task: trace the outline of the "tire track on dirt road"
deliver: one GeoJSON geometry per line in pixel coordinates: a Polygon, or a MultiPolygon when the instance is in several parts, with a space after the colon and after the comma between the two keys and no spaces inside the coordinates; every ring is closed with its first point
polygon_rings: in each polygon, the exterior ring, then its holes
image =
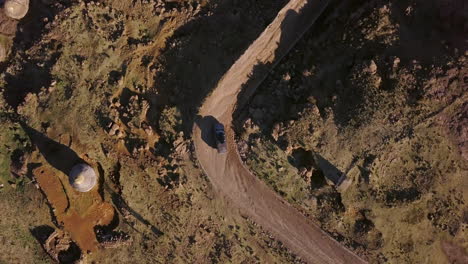
{"type": "Polygon", "coordinates": [[[331,0],[291,0],[278,14],[274,20],[235,63],[222,78],[200,109],[199,115],[193,129],[193,138],[197,157],[202,167],[208,176],[216,191],[225,196],[246,215],[271,233],[287,247],[297,254],[304,260],[310,263],[366,263],[360,258],[342,246],[290,205],[261,181],[251,174],[241,161],[234,139],[234,133],[231,127],[233,113],[236,107],[243,104],[265,78],[270,70],[284,57],[293,46],[312,25],[331,0]],[[212,134],[214,122],[220,122],[226,125],[227,154],[218,154],[215,148],[214,138],[212,134]]]}

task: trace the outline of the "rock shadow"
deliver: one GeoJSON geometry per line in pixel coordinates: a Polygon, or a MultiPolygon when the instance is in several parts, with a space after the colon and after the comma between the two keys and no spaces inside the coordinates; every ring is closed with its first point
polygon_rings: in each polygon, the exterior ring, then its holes
{"type": "Polygon", "coordinates": [[[38,149],[43,156],[50,165],[59,170],[68,176],[73,166],[79,163],[87,163],[79,157],[77,153],[67,146],[51,139],[42,133],[36,130],[25,123],[21,121],[20,124],[23,129],[26,133],[32,142],[38,149]]]}
{"type": "Polygon", "coordinates": [[[339,184],[340,180],[344,173],[322,156],[320,154],[314,153],[314,159],[318,167],[323,173],[324,176],[335,184],[339,184]]]}
{"type": "MultiPolygon", "coordinates": [[[[132,216],[139,222],[150,228],[149,229],[157,238],[165,234],[162,231],[152,224],[137,212],[130,207],[125,201],[122,197],[122,196],[113,191],[109,186],[106,186],[106,190],[110,193],[111,193],[111,199],[117,209],[121,215],[125,215],[128,213],[132,216]]],[[[130,222],[126,223],[136,231],[138,232],[130,222]]]]}
{"type": "Polygon", "coordinates": [[[44,245],[46,241],[55,230],[53,227],[46,225],[40,225],[42,226],[37,226],[29,230],[35,239],[42,245],[44,245]]]}

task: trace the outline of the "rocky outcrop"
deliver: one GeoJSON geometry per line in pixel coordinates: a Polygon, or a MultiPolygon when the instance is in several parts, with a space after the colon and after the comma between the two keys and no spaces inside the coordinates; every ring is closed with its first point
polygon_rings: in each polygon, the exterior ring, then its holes
{"type": "Polygon", "coordinates": [[[43,245],[44,249],[55,262],[60,263],[83,263],[83,259],[82,256],[81,251],[74,241],[73,242],[70,236],[66,233],[58,229],[50,235],[43,245]]]}

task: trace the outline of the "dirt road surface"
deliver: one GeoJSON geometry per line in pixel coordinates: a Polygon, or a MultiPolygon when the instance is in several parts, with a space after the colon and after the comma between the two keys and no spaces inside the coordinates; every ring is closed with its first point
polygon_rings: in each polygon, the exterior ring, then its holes
{"type": "Polygon", "coordinates": [[[285,55],[316,20],[328,4],[329,0],[291,0],[278,14],[275,19],[260,36],[246,51],[222,78],[213,92],[206,100],[200,110],[200,115],[194,127],[193,134],[197,157],[217,192],[224,196],[243,213],[270,232],[304,260],[310,263],[366,263],[363,260],[342,246],[330,237],[255,177],[249,171],[243,164],[238,153],[234,139],[234,133],[231,127],[232,115],[236,108],[243,104],[263,80],[278,61],[285,55]],[[228,148],[227,154],[218,154],[216,150],[212,131],[214,122],[225,123],[228,148]]]}

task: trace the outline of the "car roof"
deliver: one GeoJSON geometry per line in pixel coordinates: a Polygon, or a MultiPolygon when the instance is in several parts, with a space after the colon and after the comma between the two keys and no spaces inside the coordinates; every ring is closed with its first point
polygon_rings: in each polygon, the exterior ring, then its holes
{"type": "Polygon", "coordinates": [[[224,125],[220,123],[215,123],[214,127],[217,129],[224,129],[224,125]]]}

